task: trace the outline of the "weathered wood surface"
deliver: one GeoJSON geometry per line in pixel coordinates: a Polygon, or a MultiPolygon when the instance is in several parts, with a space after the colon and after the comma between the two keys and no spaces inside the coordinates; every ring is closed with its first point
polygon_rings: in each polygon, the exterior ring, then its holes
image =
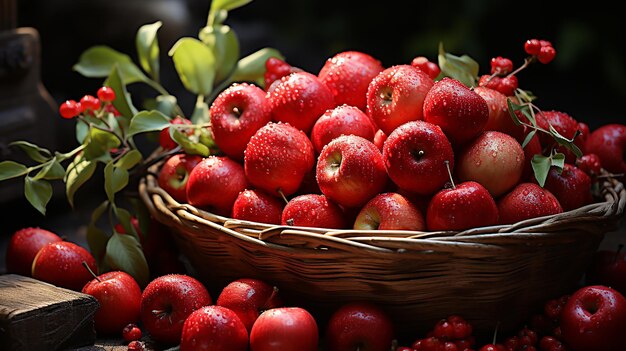
{"type": "Polygon", "coordinates": [[[47,351],[60,350],[87,345],[93,345],[96,339],[93,321],[93,317],[98,307],[97,300],[89,295],[57,287],[28,277],[12,274],[0,275],[0,350],[7,351],[16,351],[23,350],[34,351],[43,350],[47,351]]]}

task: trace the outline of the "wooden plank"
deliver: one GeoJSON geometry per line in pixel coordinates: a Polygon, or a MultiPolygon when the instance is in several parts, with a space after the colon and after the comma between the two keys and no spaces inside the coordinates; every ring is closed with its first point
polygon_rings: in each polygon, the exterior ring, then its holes
{"type": "Polygon", "coordinates": [[[37,280],[28,277],[12,274],[0,275],[0,350],[14,351],[23,350],[35,351],[42,350],[59,350],[88,345],[93,345],[96,338],[94,327],[93,317],[99,305],[96,299],[89,295],[62,288],[37,280]]]}

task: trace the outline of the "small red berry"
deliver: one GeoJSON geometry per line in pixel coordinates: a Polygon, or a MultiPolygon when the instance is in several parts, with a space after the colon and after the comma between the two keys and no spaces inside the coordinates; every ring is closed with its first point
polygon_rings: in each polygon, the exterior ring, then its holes
{"type": "Polygon", "coordinates": [[[395,351],[414,351],[414,349],[410,347],[404,346],[400,346],[398,347],[397,347],[395,351]]]}
{"type": "Polygon", "coordinates": [[[515,91],[518,87],[518,81],[515,75],[511,76],[501,77],[498,76],[492,77],[489,75],[482,75],[479,80],[479,86],[483,86],[500,92],[506,96],[513,96],[515,93],[515,91]]]}
{"type": "Polygon", "coordinates": [[[519,331],[517,335],[519,339],[520,343],[520,345],[536,345],[538,341],[538,337],[537,333],[533,330],[532,330],[527,327],[525,327],[519,331]]]}
{"type": "Polygon", "coordinates": [[[100,100],[99,100],[93,96],[89,95],[86,95],[81,98],[80,103],[81,112],[91,111],[95,111],[99,109],[100,109],[101,105],[100,100]]]}
{"type": "Polygon", "coordinates": [[[598,176],[601,172],[602,167],[600,159],[597,155],[592,153],[593,154],[588,154],[584,155],[576,160],[576,166],[584,172],[591,177],[598,176]]]}
{"type": "Polygon", "coordinates": [[[513,64],[511,60],[507,58],[504,58],[500,56],[494,58],[492,58],[490,63],[491,65],[491,74],[507,75],[508,73],[512,72],[513,68],[513,64]]]}
{"type": "Polygon", "coordinates": [[[541,47],[541,42],[537,39],[530,39],[530,40],[525,41],[524,48],[527,54],[532,55],[536,55],[538,54],[541,47]]]}
{"type": "Polygon", "coordinates": [[[145,350],[144,345],[142,342],[138,341],[133,341],[129,343],[127,349],[129,351],[143,351],[145,350]]]}
{"type": "Polygon", "coordinates": [[[111,102],[116,99],[114,98],[116,97],[115,92],[113,89],[107,86],[103,86],[97,91],[97,95],[101,102],[111,102]]]}
{"type": "Polygon", "coordinates": [[[481,351],[507,351],[505,347],[501,344],[488,344],[483,346],[478,350],[481,351]]]}
{"type": "Polygon", "coordinates": [[[426,73],[430,78],[435,79],[439,75],[441,71],[439,66],[435,63],[430,61],[426,57],[422,56],[418,56],[413,59],[411,63],[411,66],[418,68],[426,73]]]}
{"type": "Polygon", "coordinates": [[[70,119],[76,117],[80,112],[80,107],[76,101],[72,100],[68,100],[64,102],[59,106],[59,111],[62,117],[68,119],[70,119]]]}
{"type": "Polygon", "coordinates": [[[122,334],[123,338],[126,342],[136,341],[134,340],[140,340],[142,336],[142,333],[138,326],[134,324],[131,323],[124,327],[125,328],[122,330],[122,334]]]}
{"type": "Polygon", "coordinates": [[[542,46],[538,55],[537,54],[537,58],[541,63],[546,64],[552,61],[554,58],[556,54],[556,50],[551,46],[542,46]]]}
{"type": "Polygon", "coordinates": [[[541,47],[545,47],[552,46],[552,43],[550,41],[544,40],[540,40],[540,45],[541,47]]]}

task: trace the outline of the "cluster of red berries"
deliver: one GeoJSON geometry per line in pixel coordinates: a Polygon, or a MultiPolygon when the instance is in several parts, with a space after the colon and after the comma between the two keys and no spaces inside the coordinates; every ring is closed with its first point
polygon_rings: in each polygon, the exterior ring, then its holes
{"type": "Polygon", "coordinates": [[[556,55],[556,51],[550,42],[545,40],[532,39],[525,41],[524,48],[526,53],[532,56],[536,56],[538,61],[542,63],[542,64],[546,64],[552,61],[556,55]]]}
{"type": "Polygon", "coordinates": [[[536,60],[544,64],[551,62],[556,55],[556,51],[550,42],[545,40],[532,39],[525,41],[524,48],[525,52],[531,56],[524,64],[514,71],[513,63],[510,59],[499,56],[491,59],[491,75],[482,75],[479,80],[479,85],[496,90],[508,96],[514,95],[515,91],[518,87],[518,81],[515,74],[519,72],[523,69],[530,63],[536,60]]]}
{"type": "Polygon", "coordinates": [[[404,346],[397,347],[396,351],[472,351],[475,344],[475,337],[472,335],[473,331],[472,325],[462,317],[457,315],[452,315],[447,318],[440,320],[436,323],[432,330],[428,332],[426,338],[416,340],[410,347],[404,346]]]}
{"type": "Polygon", "coordinates": [[[544,304],[543,314],[537,314],[532,317],[532,327],[537,333],[541,337],[539,343],[539,350],[544,351],[565,351],[569,349],[562,343],[561,328],[561,317],[563,309],[570,297],[570,295],[564,295],[557,298],[549,300],[544,304]]]}
{"type": "Polygon", "coordinates": [[[113,89],[104,85],[97,92],[97,98],[91,95],[85,95],[77,102],[74,100],[68,100],[62,103],[59,108],[60,115],[64,118],[69,119],[73,118],[83,113],[87,113],[97,111],[102,107],[103,102],[107,111],[113,112],[114,108],[110,103],[115,100],[116,95],[113,89]]]}
{"type": "Polygon", "coordinates": [[[129,343],[127,347],[129,351],[140,351],[144,350],[144,345],[141,341],[142,336],[142,332],[140,328],[134,323],[130,323],[123,328],[122,333],[123,340],[129,343]]]}

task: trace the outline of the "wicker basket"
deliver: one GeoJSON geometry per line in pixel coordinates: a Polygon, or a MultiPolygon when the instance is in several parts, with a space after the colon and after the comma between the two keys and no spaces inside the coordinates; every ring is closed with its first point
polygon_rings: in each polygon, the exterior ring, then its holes
{"type": "MultiPolygon", "coordinates": [[[[477,332],[492,333],[498,321],[503,331],[516,329],[546,300],[571,291],[581,282],[584,272],[605,234],[618,228],[626,202],[626,192],[622,183],[608,177],[603,182],[600,195],[606,200],[561,214],[527,220],[515,224],[477,228],[461,232],[364,231],[274,226],[225,218],[176,201],[158,186],[155,175],[147,175],[140,183],[140,193],[155,219],[172,228],[177,243],[202,281],[217,290],[236,278],[245,277],[261,278],[278,286],[285,297],[299,298],[299,304],[315,309],[323,322],[330,312],[342,303],[360,300],[374,302],[387,310],[399,328],[398,332],[413,335],[428,330],[436,321],[453,313],[462,315],[472,322],[477,332]]],[[[151,171],[157,173],[157,164],[151,171]]]]}

